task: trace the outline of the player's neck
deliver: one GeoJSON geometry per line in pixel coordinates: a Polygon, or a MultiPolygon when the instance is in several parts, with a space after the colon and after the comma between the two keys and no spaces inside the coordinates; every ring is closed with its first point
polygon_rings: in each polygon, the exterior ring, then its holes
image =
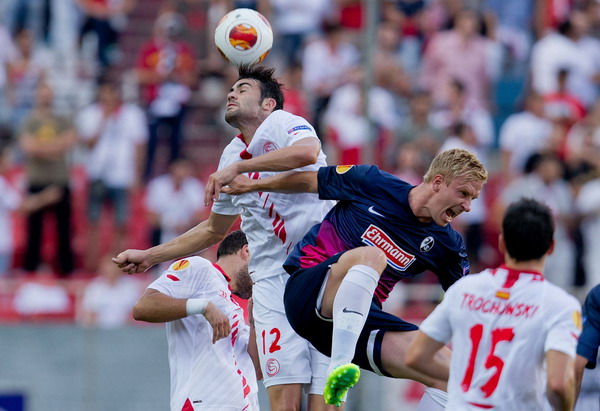
{"type": "Polygon", "coordinates": [[[424,183],[423,183],[416,186],[409,191],[408,198],[409,205],[413,214],[420,222],[424,223],[428,223],[432,221],[431,214],[427,206],[427,200],[430,196],[427,192],[429,187],[424,183]]]}
{"type": "Polygon", "coordinates": [[[545,258],[540,259],[536,260],[522,261],[517,261],[509,256],[510,255],[505,254],[505,261],[504,265],[508,268],[518,271],[525,272],[536,272],[543,273],[544,267],[545,258]]]}

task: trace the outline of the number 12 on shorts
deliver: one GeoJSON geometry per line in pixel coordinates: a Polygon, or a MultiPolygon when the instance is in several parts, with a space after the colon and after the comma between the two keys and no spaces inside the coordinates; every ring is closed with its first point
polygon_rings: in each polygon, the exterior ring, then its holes
{"type": "MultiPolygon", "coordinates": [[[[269,346],[268,352],[271,353],[281,350],[281,346],[278,343],[281,337],[281,331],[277,328],[272,328],[268,334],[273,336],[269,346]]],[[[262,348],[263,354],[266,354],[267,340],[266,334],[266,330],[262,330],[261,334],[262,340],[262,348]]]]}
{"type": "MultiPolygon", "coordinates": [[[[493,393],[498,385],[502,370],[504,366],[504,362],[501,358],[494,354],[497,344],[504,341],[509,343],[514,337],[514,328],[496,328],[491,331],[491,343],[490,350],[485,360],[484,366],[488,369],[495,368],[495,372],[486,383],[479,387],[483,393],[485,398],[489,398],[493,393]]],[[[461,384],[462,389],[465,393],[470,389],[480,344],[483,337],[484,329],[483,324],[477,324],[470,328],[471,352],[469,358],[469,363],[461,384]]]]}

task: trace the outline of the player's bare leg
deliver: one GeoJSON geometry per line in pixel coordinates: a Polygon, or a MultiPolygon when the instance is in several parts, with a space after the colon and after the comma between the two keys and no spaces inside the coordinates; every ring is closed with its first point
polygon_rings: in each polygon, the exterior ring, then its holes
{"type": "MultiPolygon", "coordinates": [[[[447,381],[438,380],[424,375],[406,366],[405,361],[405,355],[407,347],[415,336],[418,331],[409,331],[401,332],[398,331],[394,332],[386,332],[383,337],[381,353],[381,359],[384,370],[396,378],[401,378],[410,379],[422,383],[428,387],[420,402],[418,410],[424,410],[431,411],[444,409],[447,401],[447,381]]],[[[449,365],[450,361],[451,352],[448,347],[444,347],[435,355],[438,360],[449,365]]]]}
{"type": "Polygon", "coordinates": [[[267,388],[267,394],[268,392],[270,406],[272,411],[299,411],[301,406],[301,402],[302,388],[301,384],[282,384],[278,385],[273,385],[267,388]]]}
{"type": "Polygon", "coordinates": [[[355,353],[355,348],[369,312],[372,298],[380,276],[387,264],[386,256],[381,250],[375,247],[360,247],[344,253],[336,263],[332,265],[325,289],[321,309],[323,315],[333,318],[333,324],[331,360],[324,392],[324,401],[329,404],[341,405],[348,389],[355,385],[360,376],[360,371],[357,365],[351,363],[355,353]]]}
{"type": "Polygon", "coordinates": [[[312,394],[308,396],[308,402],[307,411],[342,411],[345,405],[344,401],[338,408],[334,405],[330,405],[326,404],[322,395],[312,394]]]}

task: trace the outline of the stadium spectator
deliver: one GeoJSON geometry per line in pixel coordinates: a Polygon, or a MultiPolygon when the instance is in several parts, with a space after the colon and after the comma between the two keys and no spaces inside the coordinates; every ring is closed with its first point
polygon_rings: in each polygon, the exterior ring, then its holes
{"type": "Polygon", "coordinates": [[[321,28],[320,25],[323,20],[327,18],[331,8],[331,4],[330,0],[311,0],[299,2],[295,0],[270,0],[270,14],[267,15],[272,23],[277,40],[274,44],[274,56],[282,58],[283,67],[286,67],[299,62],[301,58],[301,52],[305,46],[306,41],[319,34],[321,28]]]}
{"type": "Polygon", "coordinates": [[[589,112],[584,118],[573,125],[566,137],[566,154],[565,158],[568,170],[568,176],[571,178],[594,171],[600,170],[600,101],[593,105],[589,112]]]}
{"type": "Polygon", "coordinates": [[[148,183],[145,202],[149,215],[150,224],[153,230],[152,245],[156,245],[170,241],[195,226],[201,219],[204,208],[204,186],[198,178],[193,177],[193,163],[189,160],[182,157],[172,162],[169,168],[169,173],[154,178],[148,183]]]}
{"type": "Polygon", "coordinates": [[[395,151],[396,159],[392,174],[393,174],[402,180],[413,185],[417,185],[421,183],[423,179],[422,177],[425,171],[422,164],[421,158],[422,156],[420,146],[415,142],[408,142],[399,146],[395,151]]]}
{"type": "Polygon", "coordinates": [[[567,85],[568,91],[577,97],[586,107],[590,107],[596,100],[598,96],[598,85],[600,81],[600,40],[592,37],[588,34],[589,26],[589,17],[581,10],[574,10],[564,22],[560,24],[557,32],[550,32],[534,44],[531,55],[531,72],[533,89],[541,95],[558,91],[557,73],[561,70],[566,68],[570,72],[567,85]]]}
{"type": "Polygon", "coordinates": [[[231,298],[232,294],[247,299],[252,295],[252,280],[248,272],[249,252],[246,238],[242,231],[235,231],[223,239],[217,251],[217,260],[214,264],[198,255],[174,262],[158,279],[151,284],[135,305],[133,312],[134,318],[139,321],[167,322],[167,337],[169,348],[169,362],[171,373],[171,411],[192,410],[198,403],[204,408],[233,411],[238,410],[258,411],[257,369],[253,366],[258,357],[253,328],[245,323],[243,309],[231,298]]]}
{"type": "Polygon", "coordinates": [[[359,63],[359,53],[355,46],[345,39],[345,33],[339,24],[326,20],[323,24],[323,35],[307,44],[304,48],[302,56],[303,76],[303,85],[311,101],[313,124],[318,135],[324,135],[323,116],[330,98],[335,89],[346,83],[351,70],[359,63]]]}
{"type": "Polygon", "coordinates": [[[552,254],[546,257],[546,264],[544,272],[544,276],[554,284],[571,293],[574,283],[575,255],[574,243],[571,236],[574,220],[573,212],[574,206],[570,185],[564,179],[564,166],[555,153],[548,152],[536,155],[531,158],[531,171],[515,179],[506,187],[501,195],[502,207],[495,211],[503,213],[510,204],[522,198],[529,198],[534,199],[548,206],[552,212],[555,224],[554,241],[556,245],[552,254]]]}
{"type": "Polygon", "coordinates": [[[375,77],[375,84],[368,93],[369,117],[365,117],[364,104],[367,99],[362,89],[363,70],[357,67],[348,73],[348,82],[333,91],[323,117],[323,124],[327,132],[327,140],[336,153],[335,162],[339,164],[354,164],[365,162],[363,147],[368,146],[373,147],[375,163],[380,163],[384,148],[392,133],[397,127],[399,120],[395,105],[394,95],[385,85],[384,79],[388,76],[383,67],[377,71],[375,77]]]}
{"type": "Polygon", "coordinates": [[[87,168],[88,188],[88,235],[85,259],[85,269],[92,272],[96,271],[100,246],[99,225],[103,204],[109,200],[114,209],[115,232],[116,237],[111,240],[112,250],[119,250],[124,246],[132,192],[140,187],[147,136],[147,124],[143,111],[135,104],[125,103],[121,100],[119,84],[110,80],[105,80],[99,85],[97,101],[82,110],[77,117],[77,126],[81,143],[87,150],[85,164],[87,168]]]}
{"type": "Polygon", "coordinates": [[[120,32],[124,29],[127,23],[127,16],[134,8],[136,4],[136,0],[76,0],[79,6],[83,15],[82,25],[80,29],[80,43],[85,35],[90,32],[94,32],[97,40],[97,58],[100,65],[99,77],[105,75],[108,68],[116,61],[117,47],[120,32]]]}
{"type": "Polygon", "coordinates": [[[398,127],[395,132],[394,137],[396,148],[393,152],[396,152],[398,147],[408,143],[414,143],[418,144],[419,152],[419,166],[425,171],[427,167],[439,151],[439,149],[446,136],[444,129],[437,126],[431,119],[432,109],[431,95],[428,91],[420,89],[413,92],[409,100],[409,113],[400,122],[398,127]]]}
{"type": "Polygon", "coordinates": [[[248,173],[256,178],[265,177],[277,172],[298,168],[314,170],[325,164],[325,156],[321,150],[318,138],[312,126],[305,120],[282,110],[284,102],[280,83],[272,77],[274,70],[259,66],[241,66],[239,76],[227,95],[226,121],[241,131],[223,151],[218,171],[210,176],[206,188],[205,204],[214,201],[209,218],[174,240],[146,250],[125,250],[113,260],[126,272],[141,272],[158,263],[189,255],[215,244],[222,239],[240,215],[242,219],[241,228],[249,238],[249,246],[253,253],[250,263],[253,281],[253,314],[256,325],[258,346],[264,348],[259,354],[264,381],[272,409],[300,408],[303,384],[308,396],[309,407],[314,410],[323,410],[325,405],[321,396],[326,377],[327,359],[293,331],[286,319],[282,295],[288,276],[282,268],[284,257],[310,227],[321,220],[331,206],[330,202],[319,201],[316,195],[299,194],[294,196],[272,194],[233,196],[219,195],[222,187],[239,174],[248,173]]]}
{"type": "MultiPolygon", "coordinates": [[[[404,348],[415,336],[416,326],[382,310],[381,305],[388,297],[395,284],[403,278],[410,278],[426,270],[433,270],[444,290],[470,270],[463,238],[448,224],[459,214],[470,211],[472,201],[477,198],[487,178],[487,171],[473,154],[461,148],[442,152],[434,159],[421,184],[415,187],[373,166],[341,166],[323,167],[316,171],[292,172],[257,180],[240,176],[222,191],[232,194],[254,192],[318,192],[321,199],[339,200],[320,224],[313,227],[288,256],[283,266],[290,275],[284,294],[285,312],[293,328],[324,354],[331,357],[324,394],[326,403],[340,405],[346,393],[360,378],[359,367],[382,375],[416,380],[428,386],[420,406],[428,410],[442,410],[445,405],[445,379],[434,379],[409,370],[404,363],[404,348]]],[[[449,359],[449,350],[439,357],[442,362],[449,359]]]]}
{"type": "Polygon", "coordinates": [[[56,277],[49,266],[41,266],[33,276],[27,278],[20,284],[15,292],[13,303],[13,309],[25,319],[31,319],[70,318],[73,312],[73,303],[66,288],[57,281],[56,277]]]}
{"type": "Polygon", "coordinates": [[[135,70],[138,82],[142,89],[142,97],[147,109],[149,129],[147,152],[144,174],[146,180],[151,177],[156,170],[155,156],[161,134],[166,135],[170,151],[169,162],[180,156],[180,150],[184,141],[184,132],[183,127],[188,103],[191,97],[191,89],[195,86],[197,73],[196,69],[195,54],[191,45],[181,39],[184,28],[183,16],[177,13],[168,11],[160,13],[154,24],[152,39],[141,46],[135,70]]]}
{"type": "Polygon", "coordinates": [[[36,91],[38,86],[49,79],[50,62],[50,55],[43,49],[35,46],[33,34],[30,30],[23,28],[15,34],[15,42],[17,50],[17,57],[14,62],[9,65],[8,76],[8,86],[7,91],[11,109],[11,124],[15,130],[19,129],[24,118],[28,115],[35,105],[36,97],[36,91]]]}
{"type": "Polygon", "coordinates": [[[495,140],[493,120],[488,110],[468,100],[468,94],[464,84],[461,81],[454,79],[447,85],[448,93],[448,99],[446,104],[435,107],[431,115],[431,121],[436,127],[450,131],[456,123],[463,123],[468,125],[476,139],[475,144],[477,148],[478,154],[486,154],[491,147],[495,140]]]}
{"type": "Polygon", "coordinates": [[[458,80],[465,85],[467,103],[485,108],[489,107],[489,91],[491,76],[490,68],[487,59],[487,40],[478,33],[480,22],[477,14],[469,10],[463,10],[455,18],[454,26],[451,30],[435,33],[424,51],[421,73],[421,85],[432,93],[434,105],[442,105],[448,103],[448,86],[453,79],[458,80]],[[460,55],[460,59],[455,58],[460,55]]]}
{"type": "Polygon", "coordinates": [[[534,154],[552,147],[551,139],[553,130],[553,124],[545,118],[543,98],[538,94],[532,92],[525,98],[525,110],[509,116],[500,128],[499,139],[499,144],[501,152],[501,172],[506,183],[515,177],[524,173],[526,161],[534,154]]]}
{"type": "Polygon", "coordinates": [[[554,247],[552,235],[554,226],[550,209],[530,199],[511,204],[504,217],[499,247],[505,257],[505,265],[462,278],[449,288],[443,301],[421,325],[420,330],[407,350],[406,361],[409,366],[433,378],[448,379],[448,409],[466,409],[472,407],[503,410],[528,409],[544,409],[544,393],[554,410],[573,410],[575,397],[574,382],[574,361],[578,337],[581,329],[581,307],[575,298],[543,278],[544,260],[554,247]],[[438,351],[451,341],[453,350],[450,365],[436,358],[438,351]]]}
{"type": "Polygon", "coordinates": [[[74,257],[71,244],[72,232],[71,228],[72,208],[70,181],[70,173],[71,169],[70,158],[77,140],[73,123],[70,118],[58,115],[53,112],[53,90],[46,84],[40,84],[36,91],[36,101],[34,109],[24,121],[19,138],[21,149],[23,153],[28,191],[31,194],[39,193],[50,187],[59,187],[62,193],[58,202],[33,212],[27,217],[27,242],[25,258],[23,268],[30,272],[37,269],[41,261],[41,249],[44,221],[44,216],[48,213],[54,214],[56,221],[57,255],[56,262],[59,272],[63,275],[68,275],[74,268],[74,257]]]}
{"type": "Polygon", "coordinates": [[[13,185],[9,180],[8,174],[11,164],[10,157],[11,147],[5,143],[1,143],[0,150],[0,191],[2,195],[0,198],[0,277],[6,276],[12,266],[14,250],[14,235],[13,212],[18,211],[29,213],[57,202],[62,196],[61,190],[57,187],[50,187],[38,193],[24,196],[13,185]]]}
{"type": "Polygon", "coordinates": [[[583,239],[583,265],[586,277],[585,285],[585,289],[589,290],[595,285],[600,283],[600,238],[597,233],[600,228],[600,179],[597,172],[591,175],[587,182],[583,183],[575,199],[575,209],[581,220],[580,227],[583,239]]]}
{"type": "Polygon", "coordinates": [[[18,52],[9,32],[4,25],[0,22],[0,43],[3,47],[0,47],[0,124],[8,122],[10,118],[10,114],[7,97],[8,71],[9,64],[11,64],[18,59],[18,52]]]}
{"type": "Polygon", "coordinates": [[[83,292],[81,307],[80,321],[83,326],[107,329],[116,328],[126,325],[132,318],[131,312],[142,291],[138,280],[129,276],[125,276],[119,268],[113,264],[110,256],[105,256],[101,260],[97,276],[87,284],[83,292]]]}

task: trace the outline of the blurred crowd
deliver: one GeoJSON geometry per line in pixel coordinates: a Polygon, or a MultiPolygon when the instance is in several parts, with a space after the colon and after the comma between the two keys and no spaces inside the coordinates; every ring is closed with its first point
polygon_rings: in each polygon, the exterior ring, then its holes
{"type": "Polygon", "coordinates": [[[238,72],[221,58],[213,44],[214,27],[227,11],[240,7],[255,8],[267,17],[274,30],[274,47],[264,63],[275,67],[286,89],[286,110],[306,118],[317,128],[330,164],[374,163],[414,185],[419,183],[430,161],[440,150],[457,147],[473,150],[489,169],[491,178],[472,210],[452,223],[465,235],[473,271],[499,263],[496,245],[500,219],[507,204],[524,195],[547,202],[556,216],[556,248],[546,267],[548,279],[581,297],[600,280],[600,208],[600,1],[594,0],[384,0],[377,2],[375,38],[366,36],[367,2],[356,0],[6,0],[0,3],[0,254],[0,278],[37,280],[48,272],[60,279],[108,272],[106,258],[127,247],[144,247],[171,239],[195,225],[209,212],[203,205],[203,178],[216,169],[216,156],[210,156],[209,145],[223,147],[236,132],[222,121],[226,93],[238,72]],[[132,220],[141,226],[142,238],[132,239],[132,220]],[[45,240],[55,244],[48,259],[45,240]]]}

